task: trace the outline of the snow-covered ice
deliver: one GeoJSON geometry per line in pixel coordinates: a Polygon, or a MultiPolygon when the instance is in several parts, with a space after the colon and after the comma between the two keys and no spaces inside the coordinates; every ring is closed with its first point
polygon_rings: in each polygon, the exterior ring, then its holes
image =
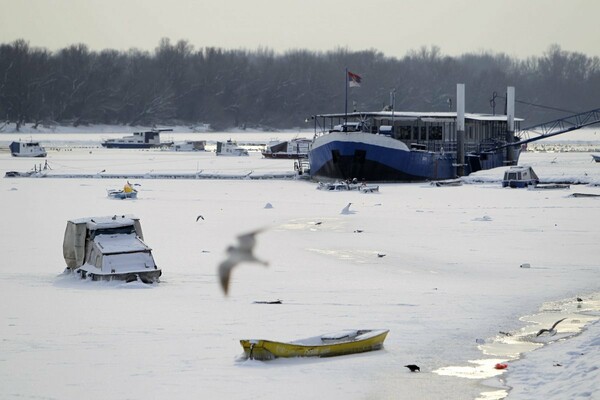
{"type": "MultiPolygon", "coordinates": [[[[600,240],[600,199],[570,197],[573,192],[600,194],[600,186],[573,185],[567,190],[534,190],[501,188],[502,168],[477,174],[487,178],[457,187],[433,187],[427,184],[381,184],[379,193],[316,191],[316,183],[300,180],[180,180],[140,179],[138,200],[110,200],[105,189],[124,185],[123,179],[0,178],[1,263],[0,270],[0,398],[91,399],[126,398],[304,399],[310,397],[356,399],[488,399],[504,397],[512,386],[508,399],[551,398],[598,398],[600,353],[598,349],[600,306],[598,247],[600,240]],[[145,239],[163,273],[160,284],[81,281],[63,272],[62,240],[67,219],[112,214],[133,214],[140,217],[145,239]],[[240,339],[292,340],[346,329],[390,328],[383,350],[327,359],[280,359],[268,362],[240,360],[240,339]],[[254,254],[270,265],[242,264],[233,271],[227,298],[218,284],[217,267],[238,235],[261,228],[254,254]],[[534,333],[564,317],[555,336],[537,340],[534,333]],[[350,202],[355,213],[344,215],[339,211],[350,202]],[[410,373],[406,364],[420,365],[421,373],[410,373]],[[493,369],[497,362],[507,362],[507,370],[493,369]],[[279,299],[283,304],[255,304],[279,299]]],[[[68,147],[60,135],[53,136],[47,159],[54,172],[127,172],[209,170],[218,173],[242,174],[248,171],[293,171],[293,160],[263,160],[257,151],[242,159],[220,158],[211,153],[174,153],[161,151],[111,150],[99,148],[99,137],[70,134],[68,147]]],[[[600,181],[600,164],[591,162],[589,153],[523,154],[519,163],[531,165],[541,178],[583,177],[592,183],[600,181]]],[[[7,151],[0,151],[0,174],[10,170],[27,171],[39,160],[11,158],[7,151]]],[[[243,143],[246,135],[221,134],[243,143]]],[[[247,139],[268,141],[272,132],[247,139]]],[[[11,141],[15,135],[1,134],[0,141],[11,141]]],[[[43,135],[33,137],[45,145],[43,135]]]]}

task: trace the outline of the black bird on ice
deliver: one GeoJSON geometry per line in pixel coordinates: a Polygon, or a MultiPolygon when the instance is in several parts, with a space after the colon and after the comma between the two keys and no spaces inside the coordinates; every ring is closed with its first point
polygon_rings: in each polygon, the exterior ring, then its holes
{"type": "Polygon", "coordinates": [[[416,365],[412,364],[408,364],[410,365],[404,365],[412,372],[420,372],[420,367],[416,365]]]}
{"type": "Polygon", "coordinates": [[[253,262],[268,266],[268,262],[256,258],[253,253],[253,250],[256,243],[255,235],[263,231],[265,229],[261,229],[237,236],[238,242],[237,246],[229,246],[226,250],[228,258],[221,262],[218,268],[218,272],[222,289],[226,295],[228,292],[229,281],[232,269],[242,262],[253,262]]]}
{"type": "Polygon", "coordinates": [[[567,318],[562,318],[554,323],[550,329],[542,329],[537,332],[536,337],[541,335],[546,332],[547,332],[551,335],[555,335],[556,333],[555,327],[561,322],[565,320],[567,318]]]}

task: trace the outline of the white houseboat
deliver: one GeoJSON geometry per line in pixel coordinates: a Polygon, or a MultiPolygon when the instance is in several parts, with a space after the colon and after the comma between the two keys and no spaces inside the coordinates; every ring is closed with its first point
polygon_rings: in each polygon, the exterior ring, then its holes
{"type": "Polygon", "coordinates": [[[11,155],[15,157],[46,157],[47,153],[45,149],[37,142],[29,141],[31,142],[16,141],[18,142],[12,142],[9,147],[10,147],[11,155]]]}

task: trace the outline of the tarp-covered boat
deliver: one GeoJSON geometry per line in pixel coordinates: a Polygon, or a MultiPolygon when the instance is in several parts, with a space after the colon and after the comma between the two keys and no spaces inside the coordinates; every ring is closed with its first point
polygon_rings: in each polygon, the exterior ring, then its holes
{"type": "Polygon", "coordinates": [[[385,329],[367,329],[363,330],[345,330],[337,332],[289,342],[281,342],[259,339],[239,340],[244,350],[246,358],[258,360],[269,360],[281,357],[287,358],[294,357],[328,357],[345,355],[377,350],[381,349],[389,330],[385,329]]]}
{"type": "Polygon", "coordinates": [[[130,215],[95,217],[69,220],[65,231],[63,245],[63,255],[67,265],[67,269],[78,274],[83,278],[88,278],[94,280],[124,280],[128,282],[138,280],[147,283],[157,282],[162,272],[156,265],[151,252],[151,248],[144,243],[139,219],[130,215]]]}

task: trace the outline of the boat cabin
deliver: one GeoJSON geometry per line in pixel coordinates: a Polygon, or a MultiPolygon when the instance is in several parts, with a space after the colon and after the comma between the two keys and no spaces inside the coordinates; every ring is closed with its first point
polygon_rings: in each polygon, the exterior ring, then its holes
{"type": "Polygon", "coordinates": [[[15,142],[12,142],[9,146],[12,156],[17,157],[46,157],[47,153],[43,147],[37,142],[29,141],[31,142],[24,142],[19,141],[15,142]]]}
{"type": "Polygon", "coordinates": [[[537,185],[539,182],[539,178],[530,166],[514,166],[505,171],[504,176],[502,183],[502,187],[521,188],[527,187],[533,185],[537,185]]]}
{"type": "MultiPolygon", "coordinates": [[[[367,132],[376,135],[384,135],[403,142],[407,147],[432,152],[456,152],[457,144],[456,124],[457,118],[457,112],[417,112],[382,111],[378,112],[359,112],[315,115],[315,131],[317,135],[334,132],[367,132]]],[[[505,143],[508,126],[506,115],[497,115],[465,113],[465,153],[480,153],[501,143],[505,143]]],[[[515,132],[520,130],[521,118],[514,118],[515,124],[515,132]]]]}
{"type": "Polygon", "coordinates": [[[221,156],[248,156],[249,154],[247,150],[238,146],[236,142],[230,139],[225,142],[217,142],[216,155],[221,156]]]}

